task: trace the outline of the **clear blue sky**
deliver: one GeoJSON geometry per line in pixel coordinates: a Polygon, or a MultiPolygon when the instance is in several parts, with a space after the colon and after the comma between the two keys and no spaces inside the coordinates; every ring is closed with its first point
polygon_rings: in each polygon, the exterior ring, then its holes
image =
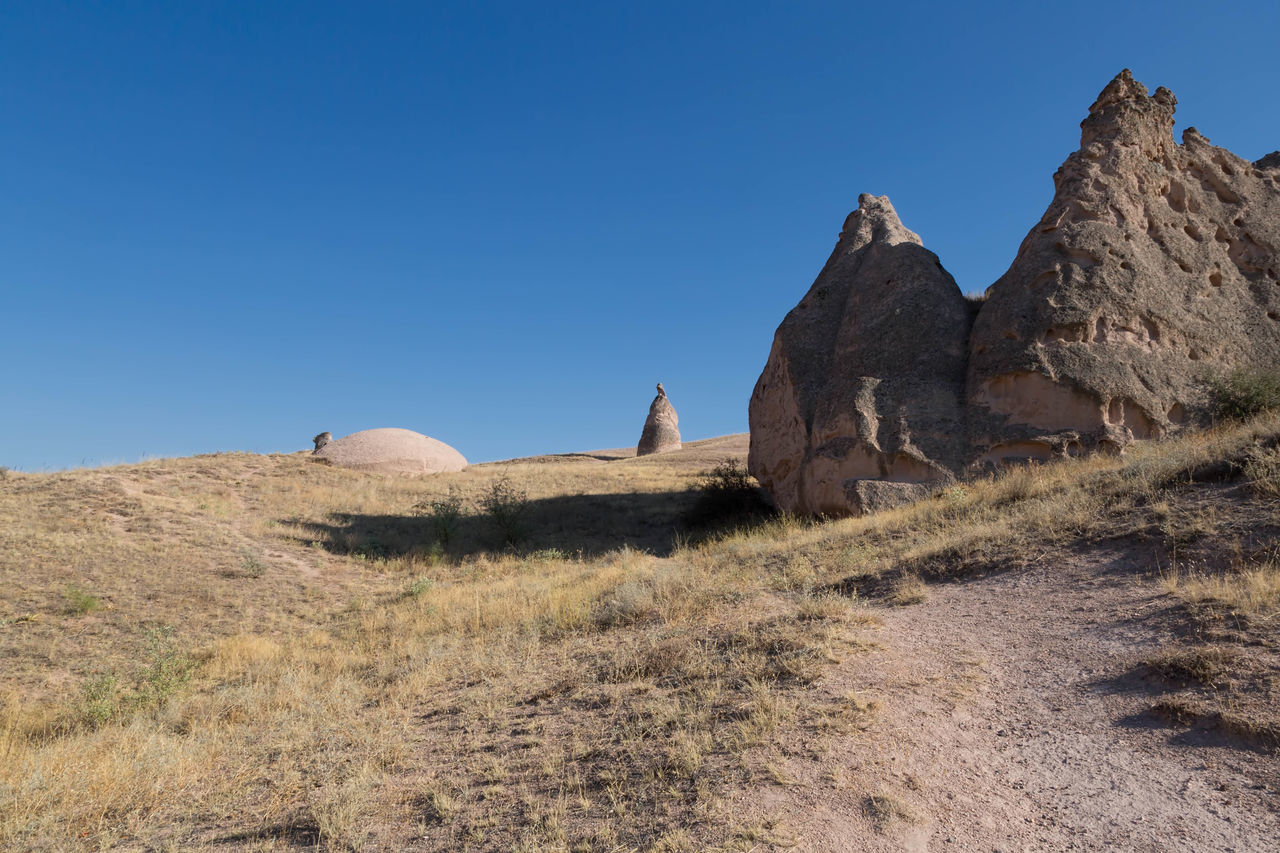
{"type": "Polygon", "coordinates": [[[1280,147],[1280,4],[1186,3],[540,2],[486,3],[14,2],[0,6],[0,465],[37,470],[224,450],[289,451],[308,447],[312,434],[401,425],[450,442],[473,461],[635,444],[658,379],[668,388],[687,440],[746,430],[747,401],[780,320],[808,289],[861,191],[887,195],[967,292],[981,291],[1002,273],[1052,196],[1051,174],[1079,142],[1078,124],[1099,91],[1124,66],[1151,88],[1165,84],[1179,96],[1176,133],[1189,124],[1249,160],[1280,147]]]}

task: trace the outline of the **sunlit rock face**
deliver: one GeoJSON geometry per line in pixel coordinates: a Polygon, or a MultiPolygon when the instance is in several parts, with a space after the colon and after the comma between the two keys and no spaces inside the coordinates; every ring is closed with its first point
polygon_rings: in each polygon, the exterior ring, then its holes
{"type": "Polygon", "coordinates": [[[1103,90],[1082,123],[1081,146],[1054,175],[1055,197],[1041,220],[1026,237],[1008,271],[989,288],[976,317],[938,260],[899,220],[887,198],[862,195],[816,283],[781,323],[750,403],[750,469],[784,510],[806,514],[856,514],[926,494],[957,476],[1016,461],[1048,459],[1098,449],[1121,450],[1134,439],[1159,438],[1196,419],[1204,404],[1205,379],[1244,366],[1280,364],[1280,151],[1249,163],[1187,128],[1179,145],[1171,136],[1176,98],[1163,87],[1150,94],[1126,69],[1103,90]]]}
{"type": "Polygon", "coordinates": [[[1166,435],[1190,419],[1203,402],[1204,377],[1240,366],[1280,362],[1280,261],[1280,157],[1251,163],[1211,143],[1190,127],[1177,145],[1171,135],[1176,98],[1164,87],[1151,94],[1125,70],[1104,89],[1082,123],[1081,149],[1069,156],[1054,178],[1056,195],[1041,220],[1025,238],[1008,272],[990,287],[972,333],[967,388],[974,461],[1036,458],[1166,435]]]}

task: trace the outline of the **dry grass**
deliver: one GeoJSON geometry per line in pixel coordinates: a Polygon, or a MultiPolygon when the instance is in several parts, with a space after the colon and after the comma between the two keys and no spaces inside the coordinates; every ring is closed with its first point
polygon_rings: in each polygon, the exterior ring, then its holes
{"type": "Polygon", "coordinates": [[[1218,608],[1252,619],[1266,621],[1273,619],[1280,610],[1280,566],[1274,560],[1253,564],[1237,564],[1225,571],[1216,573],[1180,569],[1175,566],[1164,574],[1162,582],[1165,590],[1192,604],[1218,608]]]}
{"type": "MultiPolygon", "coordinates": [[[[875,516],[816,524],[780,517],[696,541],[678,523],[697,498],[693,475],[746,448],[740,439],[698,443],[682,453],[630,459],[601,454],[523,460],[424,479],[380,477],[312,464],[303,456],[223,455],[45,475],[11,474],[0,483],[0,651],[7,664],[0,686],[0,847],[68,849],[104,847],[278,847],[298,843],[373,849],[733,849],[786,841],[785,827],[741,826],[725,805],[736,789],[795,781],[773,745],[791,739],[813,744],[872,725],[877,709],[857,696],[825,699],[811,688],[834,663],[858,652],[876,621],[861,607],[865,594],[917,601],[927,579],[1024,563],[1050,547],[1115,536],[1156,534],[1189,513],[1175,493],[1219,460],[1243,458],[1280,432],[1275,416],[1134,450],[1125,458],[1101,457],[1024,469],[955,487],[937,498],[875,516]],[[527,496],[517,548],[483,509],[484,497],[502,479],[527,496]],[[458,511],[441,522],[439,506],[453,497],[458,511]],[[875,587],[882,575],[900,579],[887,591],[875,587]]],[[[1182,571],[1170,591],[1265,618],[1275,610],[1275,564],[1244,558],[1228,592],[1182,571]]],[[[1233,529],[1225,514],[1184,547],[1233,529]]]]}

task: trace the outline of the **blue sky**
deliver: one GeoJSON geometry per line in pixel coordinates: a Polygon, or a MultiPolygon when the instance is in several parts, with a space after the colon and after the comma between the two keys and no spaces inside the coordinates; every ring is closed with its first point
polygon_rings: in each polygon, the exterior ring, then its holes
{"type": "Polygon", "coordinates": [[[1165,84],[1180,98],[1175,135],[1189,125],[1249,160],[1280,147],[1280,5],[1272,3],[685,3],[676,3],[90,3],[12,2],[0,8],[0,466],[39,470],[225,450],[296,451],[321,429],[338,435],[383,425],[413,428],[454,445],[473,461],[635,444],[658,379],[668,388],[687,440],[746,430],[746,405],[778,323],[808,289],[861,191],[886,195],[967,292],[981,291],[1002,273],[1052,197],[1052,173],[1079,142],[1079,123],[1099,91],[1124,66],[1151,89],[1165,84]]]}

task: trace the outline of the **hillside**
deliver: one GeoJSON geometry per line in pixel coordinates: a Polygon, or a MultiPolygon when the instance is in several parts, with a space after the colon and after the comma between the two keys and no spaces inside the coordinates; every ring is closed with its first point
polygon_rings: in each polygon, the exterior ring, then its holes
{"type": "MultiPolygon", "coordinates": [[[[1021,467],[879,515],[816,523],[744,513],[735,529],[687,522],[716,515],[700,498],[697,476],[725,458],[745,459],[745,435],[688,443],[682,451],[639,458],[618,450],[535,457],[416,479],[357,473],[291,455],[224,454],[50,474],[6,474],[0,487],[0,847],[18,849],[806,850],[991,849],[1270,849],[1280,830],[1277,817],[1280,647],[1280,416],[1129,448],[1128,453],[1021,467]]],[[[733,508],[742,496],[724,471],[717,506],[733,508]]]]}

